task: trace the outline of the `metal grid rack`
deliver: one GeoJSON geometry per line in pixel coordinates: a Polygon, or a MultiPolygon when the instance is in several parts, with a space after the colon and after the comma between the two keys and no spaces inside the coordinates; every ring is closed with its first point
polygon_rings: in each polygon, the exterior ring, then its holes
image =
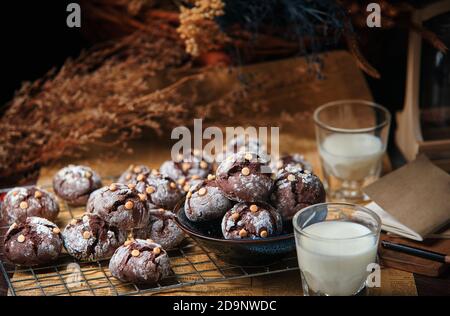
{"type": "MultiPolygon", "coordinates": [[[[57,296],[86,295],[90,296],[103,295],[148,295],[188,286],[280,273],[299,269],[295,254],[281,259],[274,263],[266,266],[244,266],[228,264],[220,259],[213,253],[204,248],[193,239],[189,237],[178,248],[167,250],[174,274],[158,283],[150,286],[130,283],[124,283],[114,278],[109,271],[108,266],[109,260],[105,260],[90,262],[79,262],[64,252],[56,262],[49,266],[31,267],[12,267],[0,260],[0,268],[9,288],[8,294],[13,296],[32,295],[57,296]]],[[[64,227],[71,219],[79,216],[84,212],[84,208],[74,208],[62,201],[60,213],[56,222],[60,227],[64,227]]],[[[47,190],[51,191],[51,187],[43,186],[47,190]]]]}

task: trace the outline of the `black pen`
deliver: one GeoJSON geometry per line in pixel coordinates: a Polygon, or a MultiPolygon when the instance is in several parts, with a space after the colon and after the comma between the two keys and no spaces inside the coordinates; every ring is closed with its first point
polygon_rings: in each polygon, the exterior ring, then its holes
{"type": "Polygon", "coordinates": [[[413,247],[401,244],[391,242],[387,241],[381,241],[381,243],[384,248],[393,250],[401,252],[415,256],[420,257],[427,259],[444,263],[450,263],[450,255],[446,255],[441,253],[434,252],[413,247]]]}

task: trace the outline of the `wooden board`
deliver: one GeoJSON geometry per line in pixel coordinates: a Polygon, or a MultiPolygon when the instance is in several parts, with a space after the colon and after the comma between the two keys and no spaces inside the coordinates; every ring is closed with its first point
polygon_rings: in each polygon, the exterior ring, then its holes
{"type": "MultiPolygon", "coordinates": [[[[414,256],[380,247],[380,252],[381,262],[384,266],[424,275],[433,277],[437,277],[449,270],[450,265],[414,256]]],[[[450,239],[427,239],[423,242],[418,242],[395,236],[392,235],[382,234],[381,238],[384,240],[407,245],[414,247],[441,253],[448,253],[450,246],[450,239]]]]}

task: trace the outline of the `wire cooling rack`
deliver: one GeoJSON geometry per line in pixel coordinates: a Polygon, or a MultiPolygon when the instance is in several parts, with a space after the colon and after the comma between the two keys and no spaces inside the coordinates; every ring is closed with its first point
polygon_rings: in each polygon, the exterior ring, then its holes
{"type": "MultiPolygon", "coordinates": [[[[83,295],[87,296],[110,295],[120,296],[129,295],[146,295],[153,294],[187,286],[267,275],[298,270],[298,265],[295,253],[269,265],[261,266],[245,266],[228,264],[199,244],[189,236],[179,247],[167,250],[174,274],[152,286],[129,283],[123,283],[112,276],[108,268],[109,260],[103,260],[91,262],[80,262],[63,252],[58,260],[51,265],[35,267],[14,267],[0,260],[0,268],[8,286],[8,294],[14,296],[32,295],[59,296],[83,295]]],[[[64,228],[68,222],[84,213],[84,208],[73,208],[63,201],[60,204],[60,213],[56,222],[60,228],[64,228]]],[[[45,190],[52,191],[51,186],[42,186],[45,190]]],[[[103,182],[112,182],[114,178],[110,177],[103,182]]]]}

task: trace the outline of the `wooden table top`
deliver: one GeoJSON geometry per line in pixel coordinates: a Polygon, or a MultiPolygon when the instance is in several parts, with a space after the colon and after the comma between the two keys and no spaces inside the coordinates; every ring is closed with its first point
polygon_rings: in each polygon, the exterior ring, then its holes
{"type": "MultiPolygon", "coordinates": [[[[195,285],[158,293],[158,295],[301,295],[302,291],[300,283],[299,271],[292,271],[268,276],[254,277],[223,282],[195,285]]],[[[169,146],[166,144],[146,142],[140,142],[134,146],[136,152],[132,155],[125,155],[107,160],[98,156],[94,153],[89,157],[82,160],[70,161],[63,161],[51,167],[42,168],[37,184],[43,186],[48,186],[53,176],[57,170],[68,163],[83,164],[91,166],[103,176],[118,175],[131,164],[145,164],[152,168],[156,168],[165,160],[169,158],[169,146]]],[[[369,290],[370,295],[417,295],[414,278],[410,273],[384,267],[381,271],[382,284],[381,288],[369,290]]],[[[314,141],[310,139],[299,139],[293,134],[281,134],[281,151],[300,152],[312,163],[316,173],[321,176],[320,164],[315,147],[314,141]]],[[[61,223],[57,222],[62,228],[66,219],[59,218],[61,223]]],[[[110,295],[108,291],[95,293],[101,295],[110,295]]],[[[41,295],[37,290],[28,294],[41,295]]],[[[12,276],[19,279],[24,275],[19,274],[12,276]]]]}

